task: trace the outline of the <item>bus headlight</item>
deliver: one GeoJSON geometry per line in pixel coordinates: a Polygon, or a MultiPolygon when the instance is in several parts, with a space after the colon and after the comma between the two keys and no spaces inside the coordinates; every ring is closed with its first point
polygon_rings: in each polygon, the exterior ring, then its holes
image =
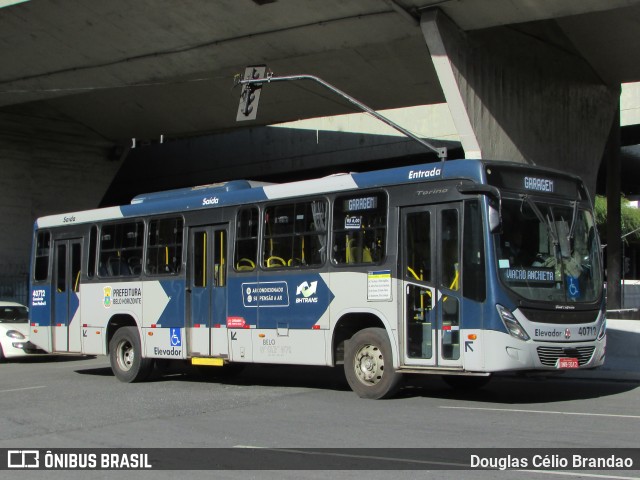
{"type": "Polygon", "coordinates": [[[508,331],[512,336],[521,340],[526,341],[530,339],[530,337],[519,323],[512,313],[506,308],[501,305],[497,304],[496,307],[501,319],[508,331]]]}
{"type": "Polygon", "coordinates": [[[26,337],[20,332],[16,330],[8,330],[6,333],[7,336],[11,338],[18,339],[25,339],[26,337]]]}

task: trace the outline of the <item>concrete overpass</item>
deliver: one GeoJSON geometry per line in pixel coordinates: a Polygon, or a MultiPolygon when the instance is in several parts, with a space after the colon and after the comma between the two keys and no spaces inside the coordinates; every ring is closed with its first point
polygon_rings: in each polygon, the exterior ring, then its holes
{"type": "MultiPolygon", "coordinates": [[[[154,138],[161,134],[172,137],[235,127],[236,95],[229,93],[232,77],[250,63],[266,63],[277,73],[313,73],[337,85],[377,109],[444,102],[444,96],[418,21],[429,7],[437,6],[464,32],[488,42],[509,31],[519,43],[529,40],[584,60],[605,83],[617,84],[640,79],[640,65],[628,59],[639,58],[640,46],[635,40],[640,19],[640,3],[636,0],[537,0],[519,3],[509,0],[354,0],[347,2],[339,0],[219,0],[212,2],[189,0],[179,3],[154,0],[95,2],[67,4],[44,0],[21,3],[0,10],[1,53],[0,106],[7,107],[36,101],[82,124],[111,141],[132,138],[154,138]]],[[[290,85],[277,85],[263,99],[258,123],[265,125],[288,120],[349,112],[348,106],[290,85]]],[[[552,75],[561,67],[548,56],[544,65],[552,75]]]]}
{"type": "MultiPolygon", "coordinates": [[[[188,0],[179,3],[157,0],[63,3],[46,0],[15,3],[3,0],[0,11],[0,163],[3,169],[0,232],[0,264],[15,272],[26,269],[32,218],[49,213],[97,206],[126,155],[130,140],[168,140],[238,128],[235,120],[238,92],[231,92],[232,77],[248,64],[266,63],[277,74],[310,73],[323,78],[377,109],[448,102],[465,154],[557,166],[582,174],[592,188],[617,108],[620,83],[640,80],[639,52],[640,0],[532,0],[524,3],[507,0],[258,0],[188,0]]],[[[260,114],[250,126],[349,112],[351,107],[312,85],[273,84],[261,99],[260,114]]]]}

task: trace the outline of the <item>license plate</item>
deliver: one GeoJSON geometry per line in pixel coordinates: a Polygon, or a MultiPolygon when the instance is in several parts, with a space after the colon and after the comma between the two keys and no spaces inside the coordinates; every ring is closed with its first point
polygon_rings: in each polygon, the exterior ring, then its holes
{"type": "Polygon", "coordinates": [[[579,367],[579,363],[577,358],[559,358],[557,361],[556,368],[561,369],[575,369],[579,367]]]}

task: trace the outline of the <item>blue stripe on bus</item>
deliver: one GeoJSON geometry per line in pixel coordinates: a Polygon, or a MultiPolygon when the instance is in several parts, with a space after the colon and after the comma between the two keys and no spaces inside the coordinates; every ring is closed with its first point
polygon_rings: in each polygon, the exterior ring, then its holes
{"type": "Polygon", "coordinates": [[[252,325],[258,328],[275,328],[285,326],[292,329],[309,329],[318,322],[335,297],[319,274],[297,272],[288,274],[284,272],[280,275],[268,276],[262,276],[259,280],[255,277],[230,278],[228,285],[228,317],[243,318],[245,325],[252,325]]]}
{"type": "Polygon", "coordinates": [[[450,178],[467,178],[480,182],[483,175],[483,164],[476,161],[458,160],[454,162],[442,162],[425,164],[409,167],[400,167],[377,171],[351,174],[358,188],[369,188],[399,184],[449,179],[450,178]]]}
{"type": "Polygon", "coordinates": [[[196,197],[184,196],[177,198],[169,198],[146,203],[141,203],[130,205],[125,205],[120,207],[122,212],[125,217],[132,217],[163,213],[187,211],[218,206],[234,205],[247,203],[248,204],[259,202],[267,199],[263,189],[260,187],[252,189],[228,192],[218,196],[213,197],[209,197],[201,195],[196,197]]]}
{"type": "Polygon", "coordinates": [[[453,178],[465,178],[478,182],[482,182],[484,167],[482,162],[466,160],[459,160],[450,162],[440,162],[407,167],[399,167],[376,171],[333,176],[305,181],[247,188],[235,188],[235,184],[247,186],[248,181],[229,182],[230,187],[177,189],[171,192],[160,192],[156,194],[144,194],[134,198],[133,204],[46,217],[36,220],[36,228],[130,217],[179,212],[232,205],[249,205],[269,199],[271,194],[274,198],[283,198],[294,197],[310,191],[321,193],[336,192],[350,190],[350,183],[354,184],[352,189],[377,187],[453,178]]]}
{"type": "Polygon", "coordinates": [[[186,315],[185,317],[186,306],[185,302],[186,288],[185,279],[179,280],[163,280],[159,282],[168,298],[169,301],[159,318],[155,322],[164,328],[175,327],[173,328],[184,327],[186,322],[186,315]]]}
{"type": "Polygon", "coordinates": [[[52,303],[51,290],[51,285],[39,285],[36,287],[32,288],[31,292],[30,321],[40,326],[50,326],[52,314],[51,307],[52,303]]]}
{"type": "MultiPolygon", "coordinates": [[[[122,214],[126,217],[191,210],[230,205],[250,204],[267,200],[269,197],[262,186],[253,188],[223,191],[213,193],[206,190],[193,189],[188,192],[183,190],[177,191],[175,196],[158,196],[152,201],[120,206],[122,214]]],[[[356,188],[371,188],[386,185],[403,184],[428,180],[436,180],[465,177],[478,181],[482,178],[482,163],[460,160],[455,162],[425,164],[412,167],[400,167],[378,171],[350,174],[356,188]]],[[[327,183],[326,192],[333,191],[334,177],[326,179],[311,180],[309,185],[313,184],[316,189],[322,190],[323,182],[327,183]]],[[[281,188],[286,190],[287,184],[272,185],[273,190],[281,188]]]]}

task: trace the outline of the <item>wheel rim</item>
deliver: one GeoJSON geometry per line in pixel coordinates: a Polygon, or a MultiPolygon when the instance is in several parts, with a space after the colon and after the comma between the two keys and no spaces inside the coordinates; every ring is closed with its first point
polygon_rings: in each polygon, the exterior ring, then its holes
{"type": "Polygon", "coordinates": [[[369,344],[363,346],[356,352],[354,366],[356,377],[359,381],[365,385],[370,386],[378,384],[382,379],[384,371],[384,359],[382,352],[378,346],[369,344]]]}
{"type": "Polygon", "coordinates": [[[117,351],[117,361],[119,369],[123,371],[129,371],[132,367],[135,357],[135,352],[132,344],[128,340],[123,340],[118,344],[117,351]]]}

